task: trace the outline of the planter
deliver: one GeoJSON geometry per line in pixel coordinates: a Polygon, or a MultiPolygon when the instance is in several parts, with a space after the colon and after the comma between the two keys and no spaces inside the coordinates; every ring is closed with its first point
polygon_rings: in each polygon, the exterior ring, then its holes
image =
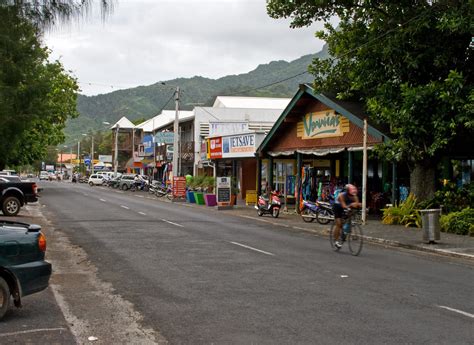
{"type": "Polygon", "coordinates": [[[195,202],[194,192],[192,191],[187,191],[186,194],[186,198],[189,203],[195,203],[196,201],[195,202]]]}
{"type": "Polygon", "coordinates": [[[216,194],[206,194],[204,195],[205,203],[208,206],[216,206],[217,204],[216,198],[216,194]]]}
{"type": "Polygon", "coordinates": [[[204,196],[205,195],[201,192],[194,192],[194,196],[196,204],[201,205],[205,205],[204,196]]]}

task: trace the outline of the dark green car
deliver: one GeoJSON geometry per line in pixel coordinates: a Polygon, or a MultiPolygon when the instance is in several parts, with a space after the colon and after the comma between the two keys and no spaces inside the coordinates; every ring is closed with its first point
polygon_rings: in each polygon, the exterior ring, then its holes
{"type": "Polygon", "coordinates": [[[18,308],[22,306],[22,297],[44,290],[48,286],[49,279],[51,275],[51,264],[45,261],[46,241],[45,237],[41,231],[41,227],[37,225],[24,223],[0,220],[0,320],[4,316],[9,307],[10,301],[13,298],[14,305],[18,308]]]}

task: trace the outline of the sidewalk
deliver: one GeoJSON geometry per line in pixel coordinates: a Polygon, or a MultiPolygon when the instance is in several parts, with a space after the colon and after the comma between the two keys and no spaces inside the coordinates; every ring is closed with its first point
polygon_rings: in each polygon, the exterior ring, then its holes
{"type": "MultiPolygon", "coordinates": [[[[423,243],[423,230],[416,228],[407,228],[403,226],[395,225],[383,225],[380,220],[368,220],[367,224],[363,227],[365,240],[369,242],[381,244],[393,247],[400,247],[408,249],[433,253],[441,255],[466,259],[474,261],[474,237],[464,236],[441,232],[440,239],[436,244],[431,244],[423,243]]],[[[246,218],[250,218],[275,225],[300,231],[307,231],[322,236],[328,236],[329,230],[332,223],[325,225],[320,225],[315,221],[311,223],[306,223],[302,220],[301,216],[296,214],[293,209],[288,212],[281,211],[280,216],[276,219],[268,215],[262,217],[258,217],[254,206],[237,205],[231,210],[215,211],[246,218]]],[[[199,208],[214,209],[208,207],[192,204],[185,205],[199,208]]]]}

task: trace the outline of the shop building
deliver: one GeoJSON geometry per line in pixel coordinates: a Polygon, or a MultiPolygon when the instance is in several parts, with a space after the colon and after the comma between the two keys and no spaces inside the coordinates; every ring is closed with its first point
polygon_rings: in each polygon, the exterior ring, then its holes
{"type": "MultiPolygon", "coordinates": [[[[361,106],[355,103],[341,101],[329,95],[318,94],[308,85],[302,85],[257,150],[258,194],[263,193],[267,189],[278,190],[282,193],[286,192],[288,204],[297,204],[296,200],[320,200],[329,199],[336,189],[347,183],[353,183],[361,189],[362,184],[364,123],[366,116],[361,106]]],[[[395,189],[395,169],[391,163],[371,158],[370,152],[367,167],[367,206],[379,209],[384,202],[380,198],[390,199],[395,189]]],[[[367,135],[367,149],[369,153],[374,146],[388,139],[382,130],[373,126],[368,118],[367,135]]]]}

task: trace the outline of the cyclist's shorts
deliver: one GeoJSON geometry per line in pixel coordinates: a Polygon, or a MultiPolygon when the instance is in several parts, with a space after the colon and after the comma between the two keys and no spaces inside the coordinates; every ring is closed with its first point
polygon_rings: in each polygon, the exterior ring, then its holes
{"type": "Polygon", "coordinates": [[[341,204],[335,203],[333,206],[334,213],[334,217],[337,219],[338,218],[343,218],[344,214],[344,209],[341,204]]]}

